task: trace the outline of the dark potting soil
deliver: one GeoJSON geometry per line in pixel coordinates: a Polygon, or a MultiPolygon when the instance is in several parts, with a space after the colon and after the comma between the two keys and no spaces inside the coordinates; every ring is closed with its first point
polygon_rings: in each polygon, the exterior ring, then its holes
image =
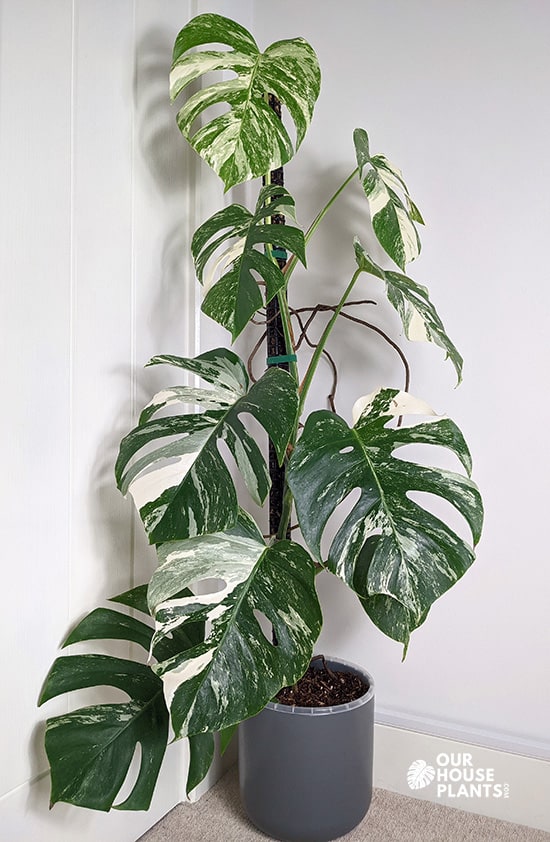
{"type": "Polygon", "coordinates": [[[331,670],[322,657],[323,665],[322,669],[310,666],[302,678],[293,686],[282,688],[277,695],[277,702],[290,706],[307,707],[324,707],[348,703],[363,696],[369,689],[368,685],[355,673],[331,670]]]}

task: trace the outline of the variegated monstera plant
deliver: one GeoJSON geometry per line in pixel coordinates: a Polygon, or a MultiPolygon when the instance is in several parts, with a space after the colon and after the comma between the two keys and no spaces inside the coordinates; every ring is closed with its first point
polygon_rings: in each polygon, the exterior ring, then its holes
{"type": "MultiPolygon", "coordinates": [[[[446,350],[460,381],[462,362],[424,288],[403,273],[421,249],[416,226],[423,222],[399,171],[382,155],[371,155],[366,131],[354,132],[356,167],[305,232],[296,225],[292,195],[266,178],[253,211],[232,203],[201,224],[190,244],[198,278],[205,288],[203,310],[236,337],[271,300],[279,299],[288,366],[269,365],[258,381],[250,378],[244,361],[224,347],[191,359],[165,355],[151,360],[202,378],[206,387],[173,386],[156,395],[143,411],[138,424],[122,441],[115,472],[120,491],[131,493],[159,562],[150,582],[112,599],[138,613],[140,619],[110,608],[97,608],[77,625],[64,645],[92,639],[121,639],[138,645],[149,656],[130,660],[99,654],[78,654],[57,658],[45,682],[40,702],[78,688],[106,685],[125,691],[129,701],[83,708],[48,720],[45,739],[52,780],[51,799],[102,810],[112,808],[139,742],[142,754],[135,785],[118,809],[148,808],[171,730],[190,741],[189,791],[204,777],[213,757],[215,732],[225,746],[238,722],[259,712],[281,687],[295,683],[306,670],[322,623],[315,585],[317,573],[327,570],[345,581],[379,630],[407,646],[411,632],[423,623],[432,604],[462,576],[474,560],[473,549],[445,523],[413,500],[409,492],[428,492],[449,501],[466,520],[475,545],[481,530],[482,505],[476,486],[464,475],[395,458],[399,448],[411,444],[443,446],[454,452],[469,475],[471,455],[457,426],[405,392],[387,387],[356,402],[352,427],[334,411],[316,410],[301,424],[305,400],[334,323],[349,304],[352,291],[371,276],[381,279],[410,339],[432,342],[446,350]],[[288,291],[297,262],[305,264],[307,245],[338,195],[355,178],[362,184],[374,234],[398,271],[377,265],[356,238],[354,243],[356,267],[303,371],[299,370],[288,291]],[[261,447],[243,423],[251,415],[267,433],[286,475],[279,530],[266,539],[252,517],[239,506],[239,492],[217,445],[224,441],[253,500],[263,505],[271,483],[261,447]],[[361,494],[338,528],[325,554],[320,541],[332,512],[358,488],[361,494]],[[303,541],[287,538],[293,510],[303,541]],[[260,614],[273,626],[273,644],[259,627],[260,614]],[[222,586],[205,594],[195,584],[216,579],[222,586]],[[401,425],[398,416],[422,415],[420,423],[401,425]],[[173,412],[180,405],[198,405],[200,410],[173,412]],[[273,225],[276,213],[292,222],[273,225]]],[[[207,13],[190,21],[176,38],[170,96],[192,89],[177,117],[182,134],[229,188],[264,175],[289,161],[306,134],[321,83],[315,51],[301,38],[279,41],[261,53],[249,31],[228,19],[207,13]],[[295,144],[269,102],[276,96],[294,126],[295,144]],[[226,72],[212,83],[212,71],[226,72]]]]}

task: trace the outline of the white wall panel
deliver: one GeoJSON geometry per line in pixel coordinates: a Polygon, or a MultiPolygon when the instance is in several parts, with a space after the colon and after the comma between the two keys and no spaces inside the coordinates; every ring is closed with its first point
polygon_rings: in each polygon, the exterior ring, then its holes
{"type": "MultiPolygon", "coordinates": [[[[464,384],[455,391],[451,367],[434,348],[405,348],[414,365],[412,390],[455,419],[463,429],[474,454],[475,477],[484,494],[488,516],[477,563],[458,586],[435,605],[426,624],[414,634],[406,662],[400,664],[400,648],[373,628],[350,593],[328,577],[320,585],[327,613],[320,647],[365,664],[377,679],[378,716],[414,727],[417,720],[436,734],[482,737],[494,747],[515,745],[526,754],[550,757],[548,714],[550,707],[548,599],[550,579],[545,533],[548,503],[549,450],[540,434],[550,407],[547,388],[549,290],[541,245],[547,241],[550,219],[546,187],[550,178],[548,144],[550,67],[546,42],[550,24],[550,6],[536,1],[442,3],[423,0],[352,0],[341,4],[283,0],[277,4],[255,3],[255,33],[262,46],[278,38],[304,35],[318,51],[323,73],[322,93],[310,134],[286,175],[286,186],[296,196],[299,218],[306,226],[320,203],[354,167],[352,130],[361,125],[369,129],[372,150],[383,152],[403,168],[408,184],[427,221],[423,253],[409,274],[427,284],[449,331],[466,359],[464,384]]],[[[354,399],[384,383],[402,385],[402,373],[391,352],[369,337],[353,334],[346,324],[331,343],[341,367],[339,411],[347,417],[354,399]],[[358,364],[360,348],[375,351],[376,361],[358,364]]],[[[342,285],[353,270],[352,235],[365,236],[359,192],[342,198],[308,254],[315,300],[334,300],[334,260],[343,264],[342,285]]],[[[383,305],[367,313],[377,324],[398,326],[395,318],[383,305]]],[[[381,300],[380,291],[366,281],[360,290],[381,300]]],[[[319,387],[316,396],[322,405],[326,393],[319,387]]],[[[295,288],[304,284],[296,272],[295,288]]]]}
{"type": "Polygon", "coordinates": [[[131,546],[130,509],[116,489],[113,478],[113,467],[120,438],[131,423],[131,340],[134,327],[132,303],[134,284],[132,254],[133,232],[133,125],[134,25],[132,0],[122,0],[114,5],[105,0],[92,0],[75,5],[75,62],[73,115],[74,127],[73,269],[74,273],[72,359],[72,445],[73,457],[71,575],[71,617],[76,617],[89,610],[96,600],[131,587],[131,546]]]}
{"type": "Polygon", "coordinates": [[[66,700],[54,700],[38,712],[34,704],[62,637],[80,616],[108,596],[141,581],[152,554],[139,544],[136,557],[132,505],[121,498],[114,484],[113,468],[120,437],[129,429],[150,386],[140,367],[171,336],[181,353],[193,353],[196,341],[193,292],[181,262],[181,229],[194,229],[194,189],[167,95],[167,74],[173,37],[189,16],[189,3],[154,0],[54,0],[46,5],[36,0],[3,0],[0,6],[0,276],[2,280],[2,349],[6,364],[5,408],[2,415],[4,452],[2,523],[9,600],[3,613],[4,644],[10,656],[5,665],[2,722],[3,767],[0,776],[0,828],[10,842],[25,842],[29,839],[132,842],[183,796],[185,752],[181,742],[172,748],[150,813],[102,815],[61,805],[48,812],[46,761],[42,746],[43,719],[66,709],[66,700]]]}
{"type": "Polygon", "coordinates": [[[7,760],[0,767],[0,794],[11,790],[44,768],[37,761],[35,723],[40,717],[35,707],[41,684],[67,623],[69,541],[70,429],[70,330],[71,248],[70,230],[71,24],[71,2],[53,2],[45,16],[40,0],[24,3],[4,2],[1,7],[0,84],[0,280],[2,290],[0,339],[3,360],[2,467],[2,522],[3,582],[8,594],[3,606],[2,753],[7,760]]]}

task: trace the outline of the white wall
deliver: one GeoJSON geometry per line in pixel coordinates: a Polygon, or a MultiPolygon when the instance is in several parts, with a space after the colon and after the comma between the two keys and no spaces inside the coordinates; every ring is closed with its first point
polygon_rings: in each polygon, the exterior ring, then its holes
{"type": "MultiPolygon", "coordinates": [[[[320,586],[327,616],[319,647],[365,665],[376,678],[379,721],[550,758],[549,710],[550,704],[548,599],[550,582],[546,536],[550,464],[544,433],[549,410],[547,321],[550,305],[545,256],[550,219],[548,197],[550,170],[548,144],[550,67],[547,46],[550,6],[537,0],[436,2],[432,0],[349,0],[343,3],[281,0],[275,4],[255,3],[255,33],[262,47],[278,38],[302,35],[317,49],[323,72],[323,86],[312,129],[297,159],[287,168],[286,185],[297,198],[300,220],[307,225],[318,205],[354,167],[351,133],[356,126],[368,128],[373,150],[383,152],[400,166],[427,222],[422,256],[409,268],[413,278],[428,285],[449,332],[466,359],[464,384],[455,392],[452,367],[438,350],[405,347],[414,367],[411,391],[454,418],[463,430],[474,454],[475,477],[486,499],[486,525],[476,564],[461,582],[435,605],[425,626],[414,633],[406,662],[402,665],[400,646],[384,638],[370,623],[347,590],[329,577],[320,586]]],[[[343,198],[309,254],[314,275],[309,288],[313,300],[336,301],[335,285],[346,283],[353,270],[352,235],[367,236],[359,191],[343,198]]],[[[353,335],[347,325],[332,343],[341,368],[340,412],[349,418],[352,400],[382,384],[402,386],[401,370],[392,352],[370,336],[353,335]],[[361,355],[364,351],[377,353],[365,364],[361,355]]],[[[367,316],[399,333],[397,320],[382,304],[367,316]]],[[[374,283],[365,281],[364,294],[383,299],[374,283]]],[[[303,278],[296,273],[294,287],[303,287],[303,278]]]]}
{"type": "MultiPolygon", "coordinates": [[[[201,4],[176,0],[3,0],[0,6],[0,272],[2,295],[0,338],[4,368],[2,516],[4,567],[2,735],[2,767],[0,773],[0,836],[10,842],[114,839],[131,842],[183,796],[186,756],[183,743],[173,748],[150,814],[113,813],[107,816],[59,805],[48,813],[47,761],[42,747],[44,718],[69,709],[64,697],[36,710],[41,685],[62,641],[73,624],[101,600],[145,580],[154,557],[134,525],[131,504],[121,498],[114,484],[113,467],[119,440],[134,422],[136,412],[166,374],[141,369],[154,352],[195,353],[198,346],[194,279],[183,247],[197,223],[197,171],[177,129],[168,96],[167,78],[174,36],[201,4]]],[[[83,702],[76,693],[71,708],[83,702]]]]}

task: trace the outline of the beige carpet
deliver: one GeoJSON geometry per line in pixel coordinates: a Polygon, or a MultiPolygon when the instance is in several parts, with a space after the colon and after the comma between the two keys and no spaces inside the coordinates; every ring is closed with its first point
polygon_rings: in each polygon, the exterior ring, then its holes
{"type": "MultiPolygon", "coordinates": [[[[510,823],[479,816],[417,799],[403,796],[384,790],[376,790],[367,816],[357,828],[345,837],[346,842],[550,842],[550,834],[510,823]]],[[[254,828],[245,816],[240,804],[237,775],[235,767],[197,803],[179,805],[141,838],[138,842],[265,842],[269,838],[254,828]]]]}

